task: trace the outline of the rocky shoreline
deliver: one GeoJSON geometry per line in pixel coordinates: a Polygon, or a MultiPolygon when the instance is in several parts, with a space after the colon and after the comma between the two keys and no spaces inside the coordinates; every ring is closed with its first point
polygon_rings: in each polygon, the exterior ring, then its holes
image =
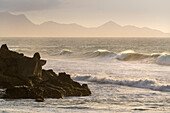
{"type": "Polygon", "coordinates": [[[57,98],[57,99],[66,97],[71,96],[90,96],[91,92],[87,84],[81,84],[77,82],[72,80],[69,74],[67,74],[64,72],[57,74],[52,70],[48,70],[42,69],[42,66],[46,64],[46,60],[42,60],[39,53],[38,52],[34,54],[32,58],[24,56],[24,54],[15,52],[9,50],[6,44],[5,44],[1,46],[0,51],[0,87],[1,89],[5,89],[5,94],[0,98],[9,99],[34,99],[38,102],[40,102],[44,101],[44,98],[57,98]]]}

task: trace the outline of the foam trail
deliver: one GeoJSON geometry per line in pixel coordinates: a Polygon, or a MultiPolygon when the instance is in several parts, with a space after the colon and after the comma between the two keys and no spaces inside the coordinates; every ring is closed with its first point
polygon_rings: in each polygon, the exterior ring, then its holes
{"type": "Polygon", "coordinates": [[[146,80],[119,80],[107,78],[102,78],[94,76],[95,77],[91,76],[76,76],[72,78],[79,81],[83,81],[94,82],[104,84],[113,84],[127,86],[140,88],[153,89],[151,90],[161,91],[170,92],[170,85],[160,85],[156,84],[156,81],[152,80],[144,79],[146,80]]]}

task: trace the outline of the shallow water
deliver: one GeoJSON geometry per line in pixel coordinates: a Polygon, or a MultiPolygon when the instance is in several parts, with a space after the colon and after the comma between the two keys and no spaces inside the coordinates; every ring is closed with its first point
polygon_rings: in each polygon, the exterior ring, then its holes
{"type": "MultiPolygon", "coordinates": [[[[8,100],[0,99],[0,112],[6,113],[7,112],[39,112],[43,113],[47,112],[68,112],[77,113],[81,112],[90,113],[97,113],[130,112],[154,112],[152,113],[159,112],[168,113],[170,110],[170,67],[167,63],[169,58],[170,46],[169,47],[170,39],[101,39],[30,39],[18,39],[20,38],[13,39],[0,39],[0,44],[7,43],[10,49],[20,52],[24,53],[25,55],[32,56],[35,52],[39,51],[43,59],[47,59],[47,64],[42,68],[48,69],[52,69],[56,72],[65,72],[70,73],[72,78],[77,81],[81,83],[88,83],[89,86],[92,92],[92,96],[82,97],[70,97],[62,99],[45,99],[45,102],[41,103],[38,103],[33,100],[29,99],[8,100]],[[117,59],[117,56],[124,55],[128,56],[130,53],[122,54],[121,52],[127,50],[133,50],[137,53],[144,55],[149,55],[149,57],[140,59],[132,59],[128,61],[121,61],[117,59]],[[159,53],[160,56],[154,57],[150,57],[152,53],[159,53]],[[163,52],[166,52],[167,57],[162,59],[163,52]],[[160,58],[161,57],[161,65],[157,62],[160,58]],[[64,53],[60,54],[63,50],[64,48],[64,53]]],[[[132,55],[131,58],[137,58],[132,55]]]]}

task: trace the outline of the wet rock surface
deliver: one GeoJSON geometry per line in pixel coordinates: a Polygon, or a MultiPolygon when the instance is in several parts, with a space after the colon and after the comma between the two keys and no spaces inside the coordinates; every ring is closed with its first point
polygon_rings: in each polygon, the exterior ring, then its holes
{"type": "Polygon", "coordinates": [[[66,97],[71,96],[90,96],[91,92],[87,84],[81,84],[77,82],[72,80],[69,74],[67,74],[64,72],[57,74],[51,70],[46,70],[42,69],[42,66],[46,64],[46,60],[41,60],[40,54],[38,52],[34,54],[32,58],[24,56],[24,54],[15,52],[9,50],[6,44],[5,44],[1,46],[0,51],[0,88],[5,88],[6,92],[4,96],[0,98],[11,99],[35,99],[35,101],[39,102],[43,102],[45,97],[46,98],[57,98],[57,99],[66,97]]]}

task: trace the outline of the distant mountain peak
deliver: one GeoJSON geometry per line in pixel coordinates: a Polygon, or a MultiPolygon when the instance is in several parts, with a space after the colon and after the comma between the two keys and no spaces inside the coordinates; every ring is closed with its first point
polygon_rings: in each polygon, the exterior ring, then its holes
{"type": "Polygon", "coordinates": [[[105,23],[106,24],[114,24],[118,25],[118,24],[111,20],[105,23]]]}
{"type": "Polygon", "coordinates": [[[112,21],[109,21],[105,23],[102,25],[98,27],[102,28],[101,27],[105,28],[106,26],[106,28],[109,27],[122,27],[120,25],[112,21]]]}
{"type": "Polygon", "coordinates": [[[78,24],[74,23],[69,24],[57,23],[54,21],[47,21],[39,25],[33,23],[23,14],[16,15],[8,12],[0,12],[0,37],[26,37],[30,37],[28,36],[34,37],[32,36],[41,37],[89,37],[170,37],[170,35],[169,33],[165,33],[155,29],[144,27],[142,28],[131,25],[122,26],[118,24],[113,21],[109,21],[98,27],[94,27],[90,28],[91,27],[85,27],[78,24]]]}

